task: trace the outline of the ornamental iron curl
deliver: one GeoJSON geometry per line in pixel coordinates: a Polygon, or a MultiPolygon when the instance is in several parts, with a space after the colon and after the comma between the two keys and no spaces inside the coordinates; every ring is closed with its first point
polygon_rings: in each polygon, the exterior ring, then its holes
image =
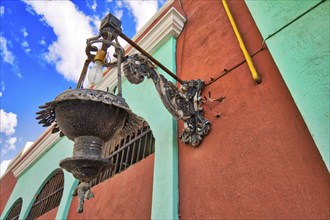
{"type": "MultiPolygon", "coordinates": [[[[182,142],[197,147],[210,129],[210,122],[203,115],[201,91],[204,86],[204,81],[199,79],[187,81],[183,81],[124,34],[121,29],[121,21],[109,13],[101,22],[99,35],[87,39],[85,52],[87,57],[75,90],[66,91],[56,97],[54,101],[46,103],[37,114],[37,119],[44,127],[53,126],[52,133],[60,132],[61,136],[65,135],[74,142],[73,156],[62,160],[60,166],[73,174],[74,177],[80,180],[80,185],[76,188],[79,198],[79,213],[83,212],[84,200],[92,197],[89,182],[107,167],[112,166],[112,162],[103,158],[101,154],[104,143],[112,139],[116,141],[134,133],[142,126],[143,119],[132,112],[122,96],[121,78],[122,74],[122,63],[124,74],[129,82],[136,84],[141,83],[146,77],[152,80],[165,107],[176,120],[183,120],[184,128],[180,136],[182,142]],[[117,95],[99,90],[82,88],[87,74],[88,67],[91,62],[97,63],[97,68],[101,66],[117,68],[117,95]],[[119,43],[118,37],[121,37],[141,53],[127,56],[123,48],[119,43]],[[156,71],[156,65],[181,84],[180,90],[174,84],[156,71]],[[111,46],[114,50],[114,61],[106,60],[106,54],[111,46]],[[100,49],[95,45],[102,44],[100,49]]],[[[102,77],[102,69],[97,69],[98,82],[102,77]]],[[[92,83],[97,82],[93,79],[92,83]]]]}
{"type": "Polygon", "coordinates": [[[124,62],[123,71],[128,81],[134,84],[138,84],[142,82],[145,77],[151,78],[162,101],[167,110],[174,116],[176,120],[184,120],[184,128],[180,136],[183,143],[189,144],[195,147],[199,145],[204,135],[208,134],[210,127],[210,123],[207,119],[203,117],[203,109],[201,106],[202,102],[201,91],[205,82],[199,79],[197,80],[184,81],[179,90],[171,81],[169,81],[155,70],[156,68],[147,57],[139,54],[128,56],[124,62]]]}

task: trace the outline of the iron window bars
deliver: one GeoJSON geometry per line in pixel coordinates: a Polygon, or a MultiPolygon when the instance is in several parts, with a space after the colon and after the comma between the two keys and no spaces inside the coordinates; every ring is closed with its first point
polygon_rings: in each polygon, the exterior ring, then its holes
{"type": "Polygon", "coordinates": [[[22,206],[22,200],[20,197],[14,204],[11,209],[8,215],[5,219],[8,220],[18,220],[19,218],[20,213],[22,206]]]}
{"type": "Polygon", "coordinates": [[[136,163],[150,155],[155,152],[155,140],[153,136],[152,132],[150,128],[146,122],[144,122],[142,127],[138,131],[138,132],[130,136],[130,134],[116,143],[116,141],[112,140],[106,143],[102,153],[103,157],[111,161],[113,165],[102,172],[94,179],[91,182],[91,186],[94,186],[112,177],[116,174],[121,172],[125,170],[130,166],[136,163]]]}
{"type": "Polygon", "coordinates": [[[28,215],[27,219],[35,219],[47,212],[59,206],[62,197],[64,185],[64,175],[62,170],[60,170],[54,174],[45,184],[42,189],[36,197],[36,198],[28,215]]]}

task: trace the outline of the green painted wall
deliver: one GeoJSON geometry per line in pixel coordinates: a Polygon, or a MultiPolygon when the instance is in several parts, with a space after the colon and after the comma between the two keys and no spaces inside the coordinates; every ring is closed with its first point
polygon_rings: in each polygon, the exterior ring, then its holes
{"type": "MultiPolygon", "coordinates": [[[[32,206],[34,201],[34,197],[41,189],[44,184],[52,175],[55,170],[59,168],[59,161],[63,159],[72,155],[73,143],[66,138],[62,138],[56,143],[41,157],[27,170],[20,176],[1,216],[2,220],[7,214],[12,205],[17,199],[21,197],[23,201],[22,207],[20,215],[20,219],[25,219],[27,216],[32,206]]],[[[77,182],[70,173],[64,171],[64,189],[60,206],[59,207],[56,218],[59,219],[64,219],[67,215],[70,205],[72,197],[72,193],[77,183],[77,182]]]]}
{"type": "MultiPolygon", "coordinates": [[[[329,148],[330,138],[330,123],[329,119],[330,107],[330,24],[330,1],[327,0],[266,41],[268,48],[272,55],[300,111],[329,170],[330,170],[330,152],[329,148]]],[[[309,9],[321,1],[257,1],[247,0],[246,3],[264,39],[289,22],[309,9]]]]}
{"type": "MultiPolygon", "coordinates": [[[[155,138],[155,157],[154,168],[153,189],[152,208],[151,219],[178,219],[178,161],[177,138],[177,123],[164,106],[159,96],[151,79],[145,79],[144,82],[138,85],[130,84],[127,80],[123,84],[123,95],[132,110],[147,121],[150,126],[155,138]]],[[[174,73],[176,64],[175,55],[176,41],[174,38],[170,38],[164,45],[153,54],[153,56],[174,73]]],[[[168,78],[166,79],[171,79],[167,74],[160,70],[158,71],[168,78]]]]}

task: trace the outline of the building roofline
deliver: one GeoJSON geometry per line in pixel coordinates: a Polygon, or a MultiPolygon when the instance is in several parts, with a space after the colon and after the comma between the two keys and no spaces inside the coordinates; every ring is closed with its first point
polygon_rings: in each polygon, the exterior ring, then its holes
{"type": "MultiPolygon", "coordinates": [[[[184,16],[172,6],[174,2],[173,0],[168,0],[162,7],[137,33],[132,39],[132,40],[136,42],[149,53],[155,52],[164,43],[171,37],[177,38],[181,32],[184,26],[185,20],[184,16]]],[[[35,162],[36,162],[38,158],[56,143],[60,138],[58,133],[54,134],[51,134],[52,126],[43,132],[31,147],[25,153],[19,152],[20,156],[16,156],[10,164],[5,172],[4,177],[11,170],[16,178],[19,176],[35,162]]],[[[114,74],[115,69],[105,71],[105,75],[101,83],[95,89],[103,90],[116,84],[116,74],[114,74]]],[[[128,45],[124,49],[130,54],[138,52],[128,45]]]]}

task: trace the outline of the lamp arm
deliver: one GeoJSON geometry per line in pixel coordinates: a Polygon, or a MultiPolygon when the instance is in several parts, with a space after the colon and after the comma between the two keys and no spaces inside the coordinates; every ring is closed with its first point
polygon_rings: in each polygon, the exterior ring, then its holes
{"type": "Polygon", "coordinates": [[[210,127],[210,123],[207,119],[203,117],[203,108],[201,107],[202,101],[201,92],[205,82],[199,79],[197,80],[184,81],[179,89],[170,81],[169,81],[161,74],[156,71],[156,68],[147,57],[139,54],[135,54],[128,57],[124,62],[123,71],[128,81],[134,84],[138,84],[142,82],[145,77],[152,79],[158,93],[165,107],[176,120],[183,120],[184,124],[184,128],[180,136],[182,142],[194,146],[198,146],[202,140],[202,139],[209,131],[210,127]]]}

